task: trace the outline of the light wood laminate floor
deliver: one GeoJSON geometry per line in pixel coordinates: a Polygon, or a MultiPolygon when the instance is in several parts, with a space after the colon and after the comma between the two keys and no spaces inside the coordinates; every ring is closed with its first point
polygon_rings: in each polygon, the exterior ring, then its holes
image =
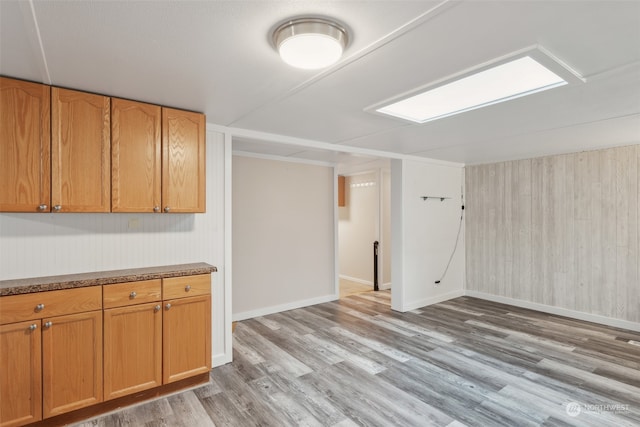
{"type": "Polygon", "coordinates": [[[373,286],[366,285],[353,281],[341,278],[339,281],[340,295],[341,299],[349,296],[365,292],[373,291],[373,286]]]}
{"type": "Polygon", "coordinates": [[[213,369],[209,385],[127,409],[82,423],[77,426],[356,426],[360,425],[379,426],[639,426],[640,419],[640,334],[466,297],[459,298],[407,313],[390,311],[388,291],[355,295],[338,301],[239,322],[234,335],[234,363],[213,369]]]}

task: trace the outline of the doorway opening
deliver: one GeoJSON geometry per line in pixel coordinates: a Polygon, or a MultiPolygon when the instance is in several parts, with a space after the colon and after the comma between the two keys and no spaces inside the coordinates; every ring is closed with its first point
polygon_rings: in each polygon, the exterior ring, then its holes
{"type": "Polygon", "coordinates": [[[341,299],[351,296],[373,291],[376,283],[380,293],[377,299],[388,299],[390,305],[391,269],[390,176],[390,169],[382,162],[379,167],[357,172],[341,171],[340,175],[344,177],[344,203],[338,209],[339,290],[341,299]],[[374,259],[377,258],[377,267],[374,259]]]}

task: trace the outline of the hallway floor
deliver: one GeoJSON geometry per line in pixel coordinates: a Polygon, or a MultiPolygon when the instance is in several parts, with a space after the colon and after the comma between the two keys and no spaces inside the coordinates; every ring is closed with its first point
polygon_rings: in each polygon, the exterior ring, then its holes
{"type": "Polygon", "coordinates": [[[355,295],[360,293],[372,291],[374,287],[367,285],[341,278],[340,279],[340,299],[344,298],[351,295],[355,295]]]}

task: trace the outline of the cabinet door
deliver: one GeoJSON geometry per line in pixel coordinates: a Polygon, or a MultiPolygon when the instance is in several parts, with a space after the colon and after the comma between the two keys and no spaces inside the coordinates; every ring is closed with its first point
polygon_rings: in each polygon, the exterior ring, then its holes
{"type": "Polygon", "coordinates": [[[165,384],[180,380],[191,376],[207,372],[211,369],[211,299],[208,295],[164,301],[163,330],[163,380],[165,384]]]}
{"type": "Polygon", "coordinates": [[[42,343],[43,377],[43,417],[46,418],[102,402],[102,311],[89,312],[43,319],[42,343]]]}
{"type": "Polygon", "coordinates": [[[112,156],[112,212],[160,212],[161,196],[161,107],[149,104],[113,98],[111,102],[111,120],[112,138],[111,142],[112,156]]]}
{"type": "Polygon", "coordinates": [[[52,88],[52,158],[51,162],[52,172],[51,193],[52,211],[57,212],[109,212],[111,200],[110,157],[110,99],[104,96],[57,88],[52,88]]]}
{"type": "Polygon", "coordinates": [[[104,399],[108,400],[162,385],[162,320],[161,301],[158,302],[104,310],[104,399]]]}
{"type": "Polygon", "coordinates": [[[167,108],[162,108],[162,165],[163,169],[162,178],[162,203],[164,212],[205,212],[205,116],[202,114],[167,108]]]}
{"type": "Polygon", "coordinates": [[[2,162],[0,169],[0,211],[9,212],[39,212],[49,211],[50,199],[50,87],[44,85],[0,77],[0,158],[2,162]]]}
{"type": "Polygon", "coordinates": [[[41,359],[41,343],[40,320],[2,325],[0,325],[0,397],[0,426],[5,427],[23,425],[40,420],[42,416],[41,359]]]}

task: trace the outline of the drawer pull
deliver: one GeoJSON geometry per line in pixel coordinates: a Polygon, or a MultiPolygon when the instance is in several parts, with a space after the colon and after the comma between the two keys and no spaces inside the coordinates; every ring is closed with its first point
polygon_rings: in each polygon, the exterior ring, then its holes
{"type": "Polygon", "coordinates": [[[45,323],[44,326],[46,328],[51,328],[52,324],[52,323],[53,322],[49,321],[45,323]]]}
{"type": "Polygon", "coordinates": [[[161,211],[161,210],[160,206],[154,206],[153,211],[157,213],[161,211]]]}
{"type": "Polygon", "coordinates": [[[164,208],[164,212],[166,213],[169,213],[171,209],[169,206],[167,206],[164,208]]]}
{"type": "Polygon", "coordinates": [[[42,212],[46,211],[48,208],[49,207],[45,204],[41,204],[38,206],[38,210],[42,212]]]}
{"type": "Polygon", "coordinates": [[[61,210],[61,205],[54,205],[53,210],[54,208],[54,212],[60,212],[61,210]]]}
{"type": "Polygon", "coordinates": [[[156,305],[154,308],[154,309],[156,312],[160,311],[161,307],[160,305],[156,305]]]}
{"type": "Polygon", "coordinates": [[[29,330],[33,331],[37,329],[37,324],[33,324],[29,326],[29,330]]]}
{"type": "Polygon", "coordinates": [[[135,291],[132,291],[130,294],[130,298],[132,299],[136,298],[137,294],[135,291]]]}
{"type": "Polygon", "coordinates": [[[189,292],[191,289],[191,285],[187,285],[186,287],[185,285],[185,292],[189,292]]]}
{"type": "Polygon", "coordinates": [[[36,304],[35,311],[38,312],[42,311],[45,307],[45,305],[43,304],[38,304],[37,306],[36,304]]]}
{"type": "Polygon", "coordinates": [[[171,304],[169,303],[168,302],[165,306],[166,310],[169,310],[171,308],[171,304]]]}

